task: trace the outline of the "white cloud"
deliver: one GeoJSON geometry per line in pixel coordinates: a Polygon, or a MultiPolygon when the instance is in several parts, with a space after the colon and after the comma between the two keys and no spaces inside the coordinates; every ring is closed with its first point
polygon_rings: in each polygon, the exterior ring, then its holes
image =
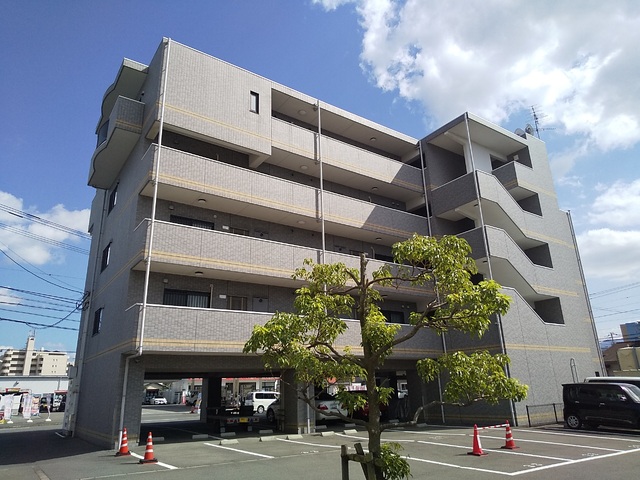
{"type": "MultiPolygon", "coordinates": [[[[607,225],[619,228],[640,228],[640,179],[636,179],[628,183],[623,181],[618,181],[611,185],[607,186],[601,184],[596,186],[596,190],[601,192],[594,200],[588,214],[590,223],[596,225],[607,225]]],[[[636,249],[640,250],[638,247],[640,244],[636,244],[636,249]]]]}
{"type": "Polygon", "coordinates": [[[569,174],[579,159],[587,155],[589,151],[589,148],[587,143],[581,140],[577,140],[572,145],[560,152],[550,154],[549,159],[550,164],[554,177],[564,182],[564,178],[569,174]]]}
{"type": "Polygon", "coordinates": [[[604,228],[586,232],[577,236],[580,254],[586,276],[596,279],[604,279],[624,282],[635,281],[640,273],[640,234],[640,230],[626,231],[621,231],[604,228]]]}
{"type": "MultiPolygon", "coordinates": [[[[61,263],[64,259],[62,249],[38,239],[35,236],[59,242],[78,244],[79,238],[63,231],[30,221],[25,216],[13,214],[0,209],[0,249],[6,252],[10,257],[19,262],[20,258],[15,258],[14,253],[33,265],[39,266],[49,263],[61,263]]],[[[18,198],[7,192],[0,191],[0,205],[4,205],[15,211],[25,212],[66,227],[86,232],[90,213],[89,209],[69,211],[62,205],[56,205],[48,211],[40,212],[34,208],[28,208],[23,205],[23,200],[18,198]]]]}
{"type": "Polygon", "coordinates": [[[564,175],[558,179],[558,183],[560,186],[574,188],[580,188],[583,186],[581,177],[573,175],[574,176],[568,176],[564,175]]]}
{"type": "Polygon", "coordinates": [[[422,102],[433,125],[439,125],[466,111],[470,111],[497,123],[503,122],[515,113],[534,105],[545,114],[545,126],[555,126],[558,133],[578,136],[584,148],[561,158],[561,171],[568,171],[586,151],[603,151],[631,147],[640,141],[640,57],[637,53],[637,32],[640,27],[640,3],[632,0],[612,2],[588,0],[581,3],[546,0],[525,3],[502,0],[479,0],[466,2],[401,0],[314,0],[330,11],[348,3],[355,3],[364,33],[361,57],[363,66],[381,89],[396,91],[407,100],[422,102]]]}
{"type": "Polygon", "coordinates": [[[355,0],[313,0],[314,5],[315,4],[321,4],[326,10],[330,11],[334,10],[340,6],[343,5],[350,3],[355,3],[355,0]]]}
{"type": "Polygon", "coordinates": [[[12,291],[5,288],[0,288],[0,304],[6,307],[15,306],[20,302],[20,298],[15,298],[19,296],[12,291]]]}
{"type": "Polygon", "coordinates": [[[640,179],[626,181],[617,181],[611,184],[599,184],[594,187],[596,194],[586,211],[588,222],[593,228],[578,235],[577,240],[586,277],[622,282],[635,281],[640,273],[640,207],[640,179]]]}

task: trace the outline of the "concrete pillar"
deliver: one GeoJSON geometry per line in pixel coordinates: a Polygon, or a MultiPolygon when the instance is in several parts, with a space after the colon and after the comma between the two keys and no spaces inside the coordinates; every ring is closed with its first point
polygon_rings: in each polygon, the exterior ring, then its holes
{"type": "Polygon", "coordinates": [[[387,414],[382,416],[383,421],[395,419],[399,419],[398,405],[397,384],[398,381],[397,372],[393,371],[387,373],[386,377],[387,379],[387,383],[383,383],[383,386],[388,387],[394,388],[394,392],[389,401],[387,408],[387,414]]]}
{"type": "Polygon", "coordinates": [[[309,433],[315,431],[315,411],[310,408],[307,404],[298,398],[298,389],[300,385],[294,383],[294,371],[287,371],[283,373],[280,391],[280,406],[283,410],[281,416],[283,424],[282,428],[285,433],[309,433]]]}
{"type": "MultiPolygon", "coordinates": [[[[406,371],[407,379],[407,386],[409,394],[409,411],[412,418],[419,406],[426,406],[431,402],[440,400],[440,392],[437,380],[426,384],[418,374],[416,369],[406,371]]],[[[438,406],[424,410],[418,420],[419,422],[438,423],[442,423],[441,408],[438,406]]]]}
{"type": "Polygon", "coordinates": [[[212,407],[218,407],[222,405],[222,376],[214,376],[206,379],[208,386],[207,402],[207,406],[212,407]]]}
{"type": "MultiPolygon", "coordinates": [[[[146,432],[141,432],[141,420],[142,412],[141,408],[144,397],[144,376],[145,372],[144,363],[144,357],[135,357],[129,360],[128,371],[125,367],[127,361],[126,357],[122,357],[123,361],[121,372],[127,371],[126,388],[126,396],[124,404],[124,414],[122,426],[127,429],[128,440],[130,444],[135,444],[139,442],[140,437],[145,438],[146,432]]],[[[121,399],[114,410],[114,444],[119,439],[120,423],[121,399]]],[[[121,376],[122,381],[124,382],[123,376],[121,376]]]]}

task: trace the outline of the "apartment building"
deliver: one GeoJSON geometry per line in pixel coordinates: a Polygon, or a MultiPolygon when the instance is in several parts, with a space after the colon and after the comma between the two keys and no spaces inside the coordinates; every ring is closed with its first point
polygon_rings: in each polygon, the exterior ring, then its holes
{"type": "MultiPolygon", "coordinates": [[[[603,371],[570,218],[558,209],[544,144],[530,134],[516,135],[471,114],[465,114],[420,140],[405,135],[176,42],[164,38],[149,65],[125,59],[103,98],[88,183],[96,189],[90,224],[92,242],[86,289],[90,293],[82,321],[65,427],[93,443],[113,446],[123,426],[137,440],[145,380],[203,377],[202,421],[222,396],[222,379],[281,375],[285,430],[304,431],[308,412],[287,388],[292,372],[265,371],[259,357],[241,354],[254,325],[266,322],[274,312],[291,310],[297,284],[290,276],[306,259],[357,266],[360,252],[368,253],[372,270],[391,260],[391,245],[416,233],[426,235],[458,234],[470,241],[482,275],[497,280],[514,301],[511,310],[481,340],[452,335],[441,338],[426,331],[395,351],[380,376],[407,381],[412,409],[439,395],[438,384],[422,384],[415,371],[415,360],[455,349],[501,351],[511,355],[510,374],[531,386],[528,401],[465,412],[429,411],[429,420],[449,423],[511,418],[515,422],[526,419],[526,405],[561,401],[561,383],[603,371]]],[[[386,292],[383,310],[390,322],[405,323],[411,310],[421,307],[433,292],[405,288],[386,292]]],[[[358,345],[357,321],[344,338],[345,344],[358,345]]]]}
{"type": "Polygon", "coordinates": [[[35,336],[29,336],[26,343],[25,349],[14,349],[10,348],[5,350],[0,358],[0,376],[66,376],[69,359],[67,354],[63,352],[39,350],[35,350],[35,336]]]}

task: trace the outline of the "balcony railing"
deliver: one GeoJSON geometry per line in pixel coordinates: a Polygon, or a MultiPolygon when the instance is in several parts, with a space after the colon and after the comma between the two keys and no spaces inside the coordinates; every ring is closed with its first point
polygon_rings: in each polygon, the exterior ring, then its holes
{"type": "Polygon", "coordinates": [[[129,98],[118,97],[107,121],[98,132],[98,145],[92,159],[89,180],[89,185],[105,189],[110,188],[116,176],[126,161],[141,134],[144,110],[144,104],[129,98]]]}
{"type": "MultiPolygon", "coordinates": [[[[339,169],[343,175],[357,175],[402,189],[408,190],[414,194],[423,195],[422,177],[420,169],[341,141],[323,135],[322,140],[322,159],[325,165],[339,169]]],[[[284,121],[273,118],[272,123],[272,139],[274,147],[312,160],[316,160],[316,133],[284,121]]],[[[403,197],[408,196],[405,192],[403,197]]]]}
{"type": "MultiPolygon", "coordinates": [[[[312,258],[316,263],[320,261],[321,250],[314,248],[290,244],[220,231],[204,229],[169,222],[157,221],[155,225],[151,269],[155,272],[181,272],[186,275],[192,275],[195,270],[204,270],[217,278],[225,278],[252,283],[287,285],[293,288],[299,286],[291,277],[295,270],[303,265],[305,259],[312,258]]],[[[149,218],[140,224],[129,238],[129,245],[132,252],[139,252],[138,268],[143,268],[143,259],[149,244],[149,218]]],[[[416,296],[427,302],[427,296],[432,291],[428,288],[402,285],[397,288],[387,288],[389,296],[405,298],[416,296]]],[[[360,257],[327,250],[325,257],[325,263],[344,263],[348,268],[360,269],[360,257]]],[[[389,263],[369,258],[367,268],[368,274],[389,263]]]]}
{"type": "MultiPolygon", "coordinates": [[[[297,227],[302,223],[313,225],[320,220],[319,189],[244,168],[231,165],[169,148],[163,148],[158,194],[160,198],[176,201],[192,197],[194,202],[203,196],[217,202],[217,208],[233,212],[241,210],[245,216],[297,227]],[[177,188],[181,189],[183,195],[172,197],[177,188]]],[[[379,236],[388,244],[408,238],[414,233],[428,234],[427,223],[424,217],[382,206],[369,202],[325,191],[323,204],[326,233],[343,235],[347,232],[351,237],[371,241],[379,236]]],[[[153,190],[150,181],[143,190],[143,195],[151,195],[153,190]]],[[[155,149],[150,149],[145,156],[155,155],[155,149]]]]}
{"type": "MultiPolygon", "coordinates": [[[[148,305],[145,317],[143,350],[148,353],[159,352],[192,353],[241,353],[244,345],[251,335],[254,325],[263,325],[272,317],[273,313],[168,306],[162,305],[148,305]]],[[[391,359],[414,359],[437,355],[442,352],[442,341],[437,335],[425,330],[410,340],[397,347],[391,359]]],[[[350,345],[355,354],[359,354],[360,336],[360,329],[358,321],[346,320],[349,327],[346,333],[339,338],[336,345],[339,349],[350,345]]],[[[141,322],[142,305],[137,303],[127,311],[127,322],[141,322]]],[[[400,334],[407,331],[408,326],[402,326],[400,334]]]]}

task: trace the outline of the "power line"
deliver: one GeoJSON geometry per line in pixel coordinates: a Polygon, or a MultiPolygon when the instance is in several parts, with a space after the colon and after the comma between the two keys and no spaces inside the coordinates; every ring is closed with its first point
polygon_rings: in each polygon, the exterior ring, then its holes
{"type": "MultiPolygon", "coordinates": [[[[0,253],[4,254],[6,257],[19,267],[39,279],[47,283],[55,286],[59,288],[81,294],[84,292],[75,289],[71,289],[60,285],[50,281],[36,274],[25,267],[19,263],[6,253],[4,250],[0,249],[0,253]]],[[[10,249],[9,247],[0,242],[1,245],[3,245],[15,255],[22,259],[26,263],[33,267],[32,265],[10,249]]]]}
{"type": "Polygon", "coordinates": [[[0,203],[0,209],[15,216],[32,222],[41,224],[54,229],[85,239],[90,239],[91,237],[88,233],[65,226],[23,211],[14,208],[0,203]]]}
{"type": "Polygon", "coordinates": [[[595,316],[593,317],[596,319],[612,316],[617,315],[629,313],[640,312],[640,308],[636,309],[635,309],[624,311],[620,311],[603,315],[595,316]]]}
{"type": "MultiPolygon", "coordinates": [[[[67,312],[68,308],[63,309],[61,308],[55,308],[51,306],[41,306],[27,303],[19,302],[4,301],[0,300],[0,304],[5,305],[10,305],[14,307],[20,307],[29,309],[38,309],[50,311],[55,312],[55,311],[62,312],[67,312]]],[[[47,302],[42,302],[42,303],[59,307],[63,307],[63,305],[47,302]]]]}
{"type": "Polygon", "coordinates": [[[58,247],[62,248],[78,253],[88,255],[89,251],[83,248],[46,237],[39,235],[33,233],[20,228],[2,223],[0,223],[0,228],[8,231],[14,233],[58,247]]]}
{"type": "MultiPolygon", "coordinates": [[[[46,315],[38,313],[39,314],[27,312],[18,312],[22,315],[30,315],[39,317],[44,318],[49,318],[56,319],[60,318],[58,316],[46,315]]],[[[0,307],[0,311],[6,311],[14,313],[19,313],[12,309],[0,307]]],[[[76,320],[68,319],[66,321],[78,323],[80,322],[80,320],[76,320]]],[[[31,308],[35,308],[37,307],[33,307],[31,308]]]]}
{"type": "Polygon", "coordinates": [[[46,299],[75,304],[77,305],[78,301],[74,298],[64,297],[54,295],[46,293],[37,292],[0,285],[0,289],[5,289],[10,291],[22,293],[33,296],[46,298],[46,299]]]}
{"type": "Polygon", "coordinates": [[[52,328],[64,330],[76,331],[80,330],[78,328],[62,327],[57,324],[61,322],[57,322],[51,325],[44,324],[40,323],[32,322],[25,321],[0,317],[0,321],[12,322],[22,324],[29,326],[33,328],[43,329],[52,328]]]}
{"type": "Polygon", "coordinates": [[[623,291],[628,290],[637,286],[640,286],[640,282],[636,282],[629,284],[612,288],[595,293],[589,294],[590,300],[598,297],[606,296],[623,291]]]}

